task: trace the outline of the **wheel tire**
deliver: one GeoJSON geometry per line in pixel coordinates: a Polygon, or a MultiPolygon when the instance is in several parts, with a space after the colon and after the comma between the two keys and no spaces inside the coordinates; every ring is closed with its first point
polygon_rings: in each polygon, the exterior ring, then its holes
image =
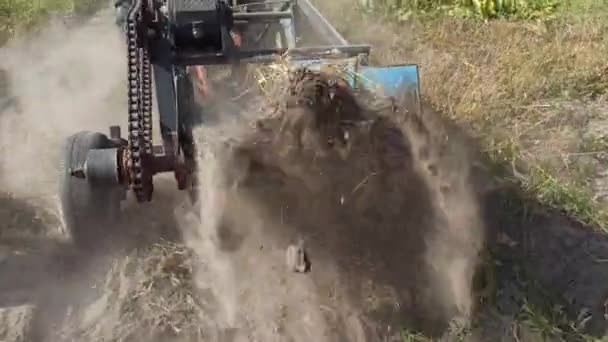
{"type": "Polygon", "coordinates": [[[75,177],[70,174],[70,169],[75,169],[84,166],[88,151],[94,149],[113,148],[113,144],[104,134],[89,132],[80,132],[67,138],[64,146],[62,172],[60,183],[60,197],[64,222],[74,244],[79,248],[89,250],[101,248],[110,234],[112,227],[116,222],[120,209],[120,195],[118,187],[99,187],[92,185],[85,179],[75,177]]]}

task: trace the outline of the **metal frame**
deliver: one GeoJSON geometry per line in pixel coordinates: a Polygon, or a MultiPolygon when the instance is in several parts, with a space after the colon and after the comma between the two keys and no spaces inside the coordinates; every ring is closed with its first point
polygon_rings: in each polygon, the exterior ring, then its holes
{"type": "MultiPolygon", "coordinates": [[[[228,29],[222,26],[220,31],[223,45],[223,52],[205,53],[193,51],[173,51],[171,26],[165,17],[158,12],[148,13],[145,20],[158,20],[141,23],[140,32],[146,34],[142,48],[149,53],[158,110],[162,144],[152,146],[152,152],[142,157],[143,172],[149,180],[154,174],[173,171],[180,190],[187,189],[191,182],[196,182],[195,172],[195,147],[192,134],[195,123],[194,87],[186,72],[188,66],[199,65],[235,65],[241,63],[270,63],[276,60],[277,55],[287,55],[290,60],[317,63],[330,60],[356,57],[356,66],[365,65],[371,48],[367,45],[350,45],[308,0],[259,0],[256,4],[249,1],[245,4],[240,0],[232,0],[230,4],[234,10],[233,17],[235,25],[262,24],[267,28],[274,23],[278,25],[274,33],[281,33],[281,42],[277,42],[279,46],[251,49],[235,49],[228,29]],[[312,35],[314,39],[310,41],[304,34],[312,35]]],[[[118,179],[119,184],[126,186],[120,179],[128,179],[129,165],[125,162],[118,164],[117,176],[100,167],[100,173],[89,169],[91,175],[99,178],[118,179]]],[[[115,129],[112,134],[113,140],[117,142],[117,160],[121,161],[125,155],[126,142],[115,129]]],[[[150,196],[142,197],[137,196],[138,201],[149,200],[150,196]]],[[[102,156],[108,158],[113,149],[102,156]]],[[[83,173],[76,170],[73,174],[77,176],[83,173]]],[[[91,158],[96,157],[96,152],[92,151],[91,158]]],[[[92,159],[90,165],[98,165],[92,159]]]]}
{"type": "MultiPolygon", "coordinates": [[[[353,57],[370,54],[370,45],[348,45],[346,41],[312,5],[308,0],[265,1],[256,3],[240,4],[238,0],[232,0],[232,8],[248,6],[247,11],[235,11],[233,15],[235,23],[278,23],[283,25],[285,37],[291,36],[292,42],[289,47],[255,49],[233,50],[217,53],[203,53],[183,51],[173,52],[167,42],[161,42],[154,47],[153,58],[153,68],[163,145],[154,147],[154,162],[150,164],[152,174],[179,169],[179,158],[189,159],[194,157],[188,147],[192,142],[193,119],[191,114],[192,86],[185,72],[186,66],[199,65],[222,65],[234,63],[271,63],[276,60],[276,55],[288,55],[290,59],[303,60],[353,57]],[[299,31],[295,27],[315,28],[313,34],[328,39],[328,45],[304,47],[297,45],[299,31]],[[271,12],[264,7],[273,7],[271,12]]],[[[180,183],[179,171],[175,170],[179,189],[184,188],[185,184],[180,183]]]]}
{"type": "Polygon", "coordinates": [[[342,58],[353,57],[362,54],[369,54],[371,48],[367,45],[349,45],[347,46],[322,46],[312,47],[278,48],[243,50],[235,51],[230,55],[222,54],[190,53],[186,52],[173,54],[172,58],[174,65],[186,66],[193,65],[214,65],[229,64],[232,60],[237,60],[241,63],[253,63],[258,64],[271,63],[276,60],[276,55],[286,55],[293,59],[342,58]]]}

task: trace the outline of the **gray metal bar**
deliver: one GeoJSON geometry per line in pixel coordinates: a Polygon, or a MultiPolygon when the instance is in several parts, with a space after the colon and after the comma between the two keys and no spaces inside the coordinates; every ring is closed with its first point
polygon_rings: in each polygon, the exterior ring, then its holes
{"type": "Polygon", "coordinates": [[[249,21],[276,20],[292,18],[292,14],[291,11],[279,11],[275,12],[269,11],[265,11],[263,12],[249,12],[237,13],[239,12],[233,14],[234,20],[239,21],[249,21]]]}
{"type": "Polygon", "coordinates": [[[174,73],[168,68],[161,65],[153,65],[154,79],[154,83],[156,90],[156,100],[158,108],[161,134],[163,142],[176,140],[178,128],[178,112],[174,79],[174,73]]]}
{"type": "Polygon", "coordinates": [[[182,52],[174,55],[174,62],[179,65],[195,65],[226,64],[232,60],[237,60],[243,63],[270,63],[274,61],[277,55],[287,54],[291,58],[300,59],[328,58],[345,56],[350,57],[358,56],[360,54],[369,54],[370,50],[370,45],[346,45],[344,46],[325,46],[311,47],[291,48],[293,49],[283,48],[257,49],[253,50],[236,50],[232,56],[217,54],[190,52],[186,53],[182,52]]]}
{"type": "Polygon", "coordinates": [[[280,23],[283,29],[283,31],[287,45],[288,46],[286,47],[291,49],[296,48],[297,42],[295,30],[295,24],[293,19],[281,19],[280,23]]]}
{"type": "Polygon", "coordinates": [[[298,0],[297,3],[296,10],[306,17],[311,26],[317,33],[320,36],[330,40],[331,44],[340,45],[348,45],[347,40],[328,22],[326,18],[322,16],[320,12],[311,4],[309,0],[298,0]]]}

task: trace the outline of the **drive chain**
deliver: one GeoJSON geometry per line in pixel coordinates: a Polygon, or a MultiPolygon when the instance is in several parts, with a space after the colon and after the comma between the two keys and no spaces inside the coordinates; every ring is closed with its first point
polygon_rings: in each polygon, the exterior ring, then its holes
{"type": "Polygon", "coordinates": [[[129,176],[130,185],[135,194],[138,201],[146,201],[150,199],[152,187],[149,172],[145,174],[144,161],[146,157],[152,156],[152,117],[151,70],[148,52],[139,33],[140,28],[139,24],[143,19],[145,8],[141,0],[134,0],[127,16],[126,27],[128,62],[128,129],[127,172],[129,176]]]}

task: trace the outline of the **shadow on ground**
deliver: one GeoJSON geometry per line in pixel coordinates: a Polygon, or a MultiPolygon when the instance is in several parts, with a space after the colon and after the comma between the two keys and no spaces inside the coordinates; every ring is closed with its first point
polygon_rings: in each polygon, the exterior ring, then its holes
{"type": "Polygon", "coordinates": [[[604,261],[608,258],[608,237],[594,227],[586,226],[574,221],[558,211],[548,208],[531,199],[518,188],[513,186],[490,191],[485,197],[487,222],[491,225],[493,236],[491,249],[500,264],[496,266],[497,295],[496,302],[498,308],[510,314],[522,313],[522,307],[534,308],[537,313],[523,312],[524,317],[539,313],[550,318],[552,324],[560,328],[562,333],[554,334],[569,338],[580,338],[579,333],[584,332],[592,336],[601,337],[606,336],[608,325],[606,321],[606,301],[608,297],[608,269],[604,261]],[[574,329],[571,324],[583,324],[574,329]],[[561,310],[556,305],[564,306],[561,310]],[[506,300],[509,296],[513,300],[506,300]]]}
{"type": "MultiPolygon", "coordinates": [[[[554,340],[583,340],[583,335],[601,338],[608,334],[607,316],[608,312],[608,236],[596,227],[583,225],[557,210],[547,207],[525,192],[516,184],[492,179],[497,174],[511,176],[512,165],[499,165],[481,152],[474,152],[478,159],[473,161],[475,187],[482,205],[482,214],[487,236],[486,243],[487,252],[483,257],[485,264],[476,276],[477,298],[482,303],[476,319],[479,329],[475,335],[482,340],[513,341],[535,340],[539,337],[554,340]]],[[[441,119],[453,140],[463,142],[476,151],[481,151],[476,140],[466,135],[463,129],[446,119],[441,119]]]]}

